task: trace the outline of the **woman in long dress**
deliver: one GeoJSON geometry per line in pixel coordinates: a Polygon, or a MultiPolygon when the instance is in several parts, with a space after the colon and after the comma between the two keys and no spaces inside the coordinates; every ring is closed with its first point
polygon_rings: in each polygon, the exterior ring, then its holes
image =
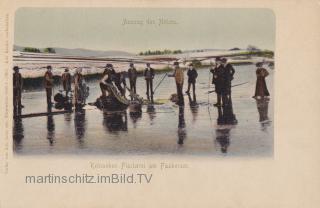
{"type": "Polygon", "coordinates": [[[262,63],[258,63],[256,64],[257,68],[256,73],[257,79],[256,83],[255,96],[254,94],[253,98],[263,98],[269,96],[270,96],[269,91],[268,91],[265,79],[269,74],[267,70],[266,69],[262,67],[262,63]]]}

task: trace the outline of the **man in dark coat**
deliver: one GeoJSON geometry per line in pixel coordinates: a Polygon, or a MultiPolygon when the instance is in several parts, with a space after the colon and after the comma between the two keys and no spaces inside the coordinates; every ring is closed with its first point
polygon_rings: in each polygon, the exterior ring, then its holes
{"type": "Polygon", "coordinates": [[[133,63],[130,63],[130,68],[128,70],[128,75],[130,83],[130,90],[132,93],[136,93],[136,84],[137,76],[137,72],[136,68],[135,68],[133,63]]]}
{"type": "Polygon", "coordinates": [[[147,63],[146,66],[147,66],[144,72],[144,76],[146,81],[147,90],[146,92],[147,98],[150,102],[150,97],[151,99],[152,104],[153,102],[153,80],[155,75],[154,73],[154,69],[150,67],[150,63],[147,63]]]}
{"type": "Polygon", "coordinates": [[[46,90],[47,103],[48,107],[51,107],[52,103],[51,99],[52,95],[53,91],[52,93],[53,85],[53,79],[52,68],[49,64],[47,67],[47,71],[45,72],[44,79],[44,86],[46,90]]]}
{"type": "Polygon", "coordinates": [[[186,92],[188,95],[190,92],[190,88],[192,84],[193,87],[193,93],[195,96],[195,87],[196,79],[198,76],[198,74],[192,63],[189,65],[190,67],[187,73],[188,79],[188,90],[186,92]]]}
{"type": "Polygon", "coordinates": [[[102,75],[102,79],[100,81],[100,87],[102,94],[102,96],[106,97],[106,90],[108,89],[107,84],[112,84],[112,78],[114,75],[113,69],[112,71],[113,65],[111,64],[107,64],[105,69],[102,75]]]}
{"type": "Polygon", "coordinates": [[[231,103],[231,82],[232,82],[235,71],[233,67],[230,63],[227,63],[227,59],[226,58],[222,58],[222,65],[224,68],[224,84],[223,100],[224,105],[232,104],[231,103]]]}
{"type": "Polygon", "coordinates": [[[212,82],[215,86],[215,91],[217,95],[217,103],[213,104],[216,106],[221,106],[222,104],[222,97],[224,93],[225,89],[224,91],[225,83],[224,68],[222,65],[221,58],[219,57],[217,57],[215,61],[216,61],[215,67],[210,70],[210,71],[213,75],[212,82]]]}
{"type": "Polygon", "coordinates": [[[260,62],[256,64],[257,68],[256,73],[257,78],[256,85],[255,96],[254,94],[253,98],[262,98],[270,96],[270,94],[267,88],[266,82],[265,79],[269,74],[269,73],[266,69],[262,67],[262,63],[260,62]]]}
{"type": "Polygon", "coordinates": [[[14,69],[13,78],[13,101],[15,113],[17,109],[20,109],[24,107],[21,103],[21,98],[23,83],[22,77],[19,71],[20,68],[18,66],[14,66],[13,71],[14,69]]]}
{"type": "Polygon", "coordinates": [[[66,97],[67,97],[69,92],[71,91],[71,81],[72,83],[71,74],[69,73],[69,69],[67,68],[66,68],[64,73],[62,75],[61,79],[64,91],[66,92],[66,97]]]}

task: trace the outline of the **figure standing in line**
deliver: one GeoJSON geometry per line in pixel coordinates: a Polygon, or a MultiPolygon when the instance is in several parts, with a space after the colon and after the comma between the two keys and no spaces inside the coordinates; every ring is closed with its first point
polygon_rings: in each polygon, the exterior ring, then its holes
{"type": "Polygon", "coordinates": [[[154,70],[154,69],[150,67],[150,63],[147,63],[146,66],[147,66],[144,72],[144,76],[146,81],[147,90],[146,92],[147,98],[150,102],[150,97],[151,99],[151,103],[153,103],[153,80],[155,75],[154,70]]]}
{"type": "Polygon", "coordinates": [[[234,78],[235,71],[233,67],[230,63],[227,63],[227,59],[226,58],[222,58],[222,65],[224,69],[224,85],[223,90],[224,88],[223,97],[223,101],[224,105],[230,105],[231,103],[231,83],[234,78]]]}
{"type": "MultiPolygon", "coordinates": [[[[130,68],[128,70],[128,74],[130,85],[130,90],[131,92],[136,94],[136,84],[137,76],[137,72],[136,68],[135,68],[133,63],[130,63],[130,68]]],[[[133,98],[134,97],[131,97],[131,101],[133,98]]]]}
{"type": "Polygon", "coordinates": [[[174,62],[175,71],[174,72],[173,76],[175,77],[177,93],[178,99],[177,104],[180,106],[184,105],[183,88],[184,78],[184,74],[183,69],[179,67],[179,62],[174,62]]]}
{"type": "Polygon", "coordinates": [[[260,62],[256,64],[257,69],[256,72],[257,79],[256,84],[255,95],[252,97],[258,99],[270,96],[269,91],[268,91],[265,79],[269,74],[267,70],[266,69],[262,67],[262,62],[261,64],[260,62]]]}
{"type": "Polygon", "coordinates": [[[47,104],[48,107],[51,107],[52,106],[52,102],[51,97],[52,99],[53,82],[54,80],[53,79],[52,68],[49,64],[47,67],[47,71],[45,72],[44,79],[44,86],[46,90],[47,104]]]}
{"type": "Polygon", "coordinates": [[[196,93],[195,92],[196,88],[195,83],[196,85],[196,80],[198,76],[198,75],[197,71],[192,63],[190,64],[189,65],[190,69],[189,67],[187,74],[188,78],[188,88],[186,92],[188,95],[190,92],[190,88],[192,84],[193,90],[193,95],[195,96],[196,93]]]}
{"type": "Polygon", "coordinates": [[[220,57],[217,57],[215,60],[216,63],[214,69],[213,67],[210,71],[213,75],[212,82],[215,86],[215,91],[217,95],[217,103],[214,104],[214,106],[218,106],[216,107],[222,106],[222,98],[224,91],[225,84],[224,75],[224,68],[221,61],[220,57]]]}
{"type": "Polygon", "coordinates": [[[71,86],[72,78],[68,68],[66,68],[64,73],[62,75],[62,79],[61,77],[63,88],[66,94],[66,97],[68,97],[68,93],[71,91],[71,86]]]}
{"type": "Polygon", "coordinates": [[[17,112],[18,109],[19,111],[24,107],[21,103],[21,99],[23,84],[23,80],[20,72],[19,71],[20,68],[18,66],[14,66],[13,69],[14,70],[13,77],[13,96],[14,112],[17,112]]]}
{"type": "Polygon", "coordinates": [[[82,87],[83,83],[83,79],[82,70],[81,68],[77,68],[74,77],[74,104],[76,108],[82,107],[82,106],[84,99],[84,95],[82,87]]]}

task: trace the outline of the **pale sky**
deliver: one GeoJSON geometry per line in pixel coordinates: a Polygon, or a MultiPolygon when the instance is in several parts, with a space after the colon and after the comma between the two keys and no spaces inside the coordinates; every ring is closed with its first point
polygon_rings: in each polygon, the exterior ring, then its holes
{"type": "Polygon", "coordinates": [[[40,48],[48,47],[81,48],[97,50],[121,50],[135,53],[147,50],[179,49],[183,50],[190,49],[206,49],[210,48],[223,49],[229,49],[235,47],[245,48],[250,44],[260,48],[274,50],[275,46],[275,18],[272,11],[267,9],[150,9],[138,8],[140,9],[124,8],[22,8],[16,11],[15,22],[15,44],[21,46],[39,47],[40,48]],[[125,19],[139,21],[145,23],[142,25],[122,25],[125,19]],[[159,26],[158,23],[160,18],[174,21],[178,24],[168,24],[159,26]],[[146,25],[147,19],[155,20],[155,25],[146,25]]]}

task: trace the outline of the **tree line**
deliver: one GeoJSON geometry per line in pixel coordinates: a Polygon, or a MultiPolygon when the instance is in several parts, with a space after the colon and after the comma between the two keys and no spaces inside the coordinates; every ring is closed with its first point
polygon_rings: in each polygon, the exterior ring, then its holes
{"type": "Polygon", "coordinates": [[[155,50],[153,51],[149,50],[144,52],[140,52],[139,55],[159,55],[174,54],[180,54],[183,52],[180,50],[170,50],[166,49],[164,50],[155,50]]]}
{"type": "Polygon", "coordinates": [[[23,52],[39,53],[43,52],[44,53],[56,53],[55,49],[53,48],[44,48],[42,52],[39,48],[28,47],[24,47],[26,48],[23,48],[23,52]]]}

